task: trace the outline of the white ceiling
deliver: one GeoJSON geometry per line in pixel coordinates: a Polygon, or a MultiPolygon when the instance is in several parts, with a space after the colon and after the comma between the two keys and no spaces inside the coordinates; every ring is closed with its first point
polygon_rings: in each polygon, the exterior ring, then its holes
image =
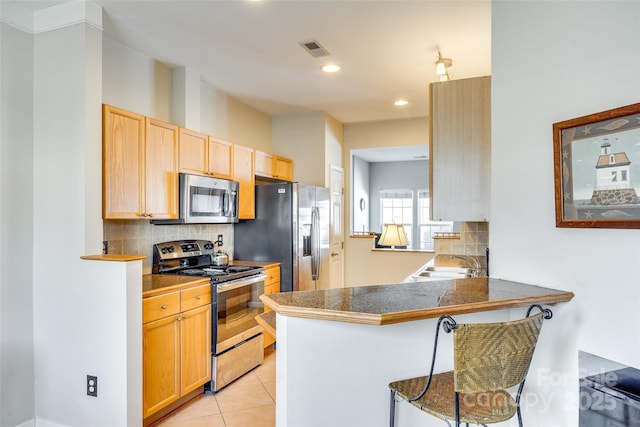
{"type": "MultiPolygon", "coordinates": [[[[203,81],[270,115],[287,114],[304,111],[324,111],[343,123],[428,116],[428,84],[437,80],[435,65],[438,46],[444,56],[454,60],[449,73],[453,79],[490,75],[490,1],[372,0],[264,0],[260,1],[238,0],[98,0],[103,9],[103,26],[106,34],[156,59],[171,65],[189,67],[201,74],[203,81]],[[318,40],[330,53],[330,57],[314,58],[300,46],[299,41],[318,40]],[[343,67],[339,73],[328,75],[319,69],[327,62],[335,62],[343,67]],[[411,103],[401,108],[393,107],[393,101],[401,96],[411,103]]],[[[39,2],[27,1],[44,7],[57,2],[45,1],[39,2]]]]}
{"type": "MultiPolygon", "coordinates": [[[[428,84],[438,80],[435,70],[438,49],[454,62],[448,72],[453,80],[490,74],[491,0],[464,1],[460,0],[260,0],[96,0],[103,8],[103,33],[149,56],[172,66],[185,66],[200,74],[204,82],[270,115],[288,114],[309,111],[323,111],[344,123],[428,116],[428,84]],[[322,58],[314,58],[300,46],[301,41],[317,40],[332,55],[322,58]],[[335,74],[324,74],[319,67],[329,62],[338,63],[343,69],[335,74]],[[392,102],[401,97],[409,101],[407,106],[395,107],[392,102]]],[[[19,4],[34,10],[54,6],[63,0],[18,0],[19,4]]],[[[371,161],[390,160],[389,153],[363,153],[371,161]]],[[[410,159],[415,153],[405,153],[402,159],[410,159]]]]}

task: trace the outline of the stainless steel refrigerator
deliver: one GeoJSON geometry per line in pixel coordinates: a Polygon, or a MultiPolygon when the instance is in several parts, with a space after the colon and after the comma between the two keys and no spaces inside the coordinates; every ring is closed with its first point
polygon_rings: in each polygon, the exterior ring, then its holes
{"type": "Polygon", "coordinates": [[[329,220],[330,208],[329,189],[296,183],[279,183],[274,184],[257,185],[255,193],[255,207],[256,217],[252,220],[244,220],[234,225],[234,259],[243,260],[280,262],[281,274],[281,292],[323,289],[329,288],[329,220]]]}

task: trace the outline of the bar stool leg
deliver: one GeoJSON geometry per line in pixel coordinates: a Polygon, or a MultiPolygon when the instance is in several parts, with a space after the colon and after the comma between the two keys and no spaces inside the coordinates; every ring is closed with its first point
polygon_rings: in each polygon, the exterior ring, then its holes
{"type": "Polygon", "coordinates": [[[395,394],[396,394],[394,390],[390,390],[390,422],[389,427],[394,427],[395,425],[395,394]]]}

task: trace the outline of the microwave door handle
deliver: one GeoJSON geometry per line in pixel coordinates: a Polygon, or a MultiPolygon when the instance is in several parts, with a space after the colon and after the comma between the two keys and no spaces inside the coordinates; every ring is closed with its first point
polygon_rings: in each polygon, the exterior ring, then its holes
{"type": "Polygon", "coordinates": [[[230,192],[229,201],[229,205],[230,215],[228,216],[235,217],[237,216],[237,194],[234,190],[230,192]]]}
{"type": "Polygon", "coordinates": [[[228,202],[228,196],[227,191],[224,191],[222,195],[221,202],[221,211],[223,215],[227,216],[229,208],[228,207],[229,203],[228,202]]]}

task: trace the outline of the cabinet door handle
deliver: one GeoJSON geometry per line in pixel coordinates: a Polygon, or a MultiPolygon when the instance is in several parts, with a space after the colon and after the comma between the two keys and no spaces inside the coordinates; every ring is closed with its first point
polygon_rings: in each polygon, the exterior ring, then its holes
{"type": "Polygon", "coordinates": [[[182,320],[182,316],[181,315],[177,315],[179,316],[175,319],[178,321],[181,321],[182,320]]]}
{"type": "Polygon", "coordinates": [[[200,295],[196,295],[195,299],[198,300],[202,299],[201,298],[200,295]]]}
{"type": "Polygon", "coordinates": [[[165,310],[166,308],[166,304],[163,304],[161,307],[162,310],[165,310]]]}
{"type": "Polygon", "coordinates": [[[184,314],[180,317],[183,319],[187,319],[187,315],[185,314],[184,314]]]}

